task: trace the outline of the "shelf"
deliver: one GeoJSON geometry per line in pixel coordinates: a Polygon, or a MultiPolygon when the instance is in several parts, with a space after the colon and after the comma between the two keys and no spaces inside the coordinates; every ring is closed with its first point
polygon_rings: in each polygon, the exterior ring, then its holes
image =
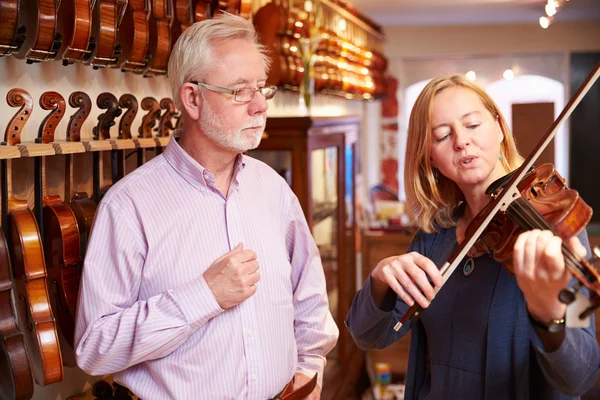
{"type": "Polygon", "coordinates": [[[377,39],[382,42],[384,41],[384,35],[366,22],[350,12],[350,11],[336,4],[329,0],[318,0],[322,5],[326,6],[343,17],[347,19],[375,37],[377,39]]]}

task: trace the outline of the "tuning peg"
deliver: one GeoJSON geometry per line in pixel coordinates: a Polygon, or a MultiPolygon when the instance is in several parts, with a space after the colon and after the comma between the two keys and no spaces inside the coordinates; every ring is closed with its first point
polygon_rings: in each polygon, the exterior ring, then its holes
{"type": "Polygon", "coordinates": [[[582,285],[580,281],[576,281],[573,285],[563,289],[559,292],[559,300],[564,304],[570,304],[575,300],[577,292],[578,292],[582,285]]]}

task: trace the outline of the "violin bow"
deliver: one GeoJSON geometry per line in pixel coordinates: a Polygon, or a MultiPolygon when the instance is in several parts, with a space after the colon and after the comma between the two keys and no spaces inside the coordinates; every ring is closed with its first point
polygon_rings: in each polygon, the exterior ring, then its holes
{"type": "MultiPolygon", "coordinates": [[[[561,126],[571,115],[574,110],[596,81],[600,75],[600,63],[598,63],[580,87],[577,92],[569,101],[559,116],[523,163],[515,172],[499,194],[492,198],[492,206],[487,207],[487,215],[478,215],[472,221],[480,221],[476,228],[468,227],[466,232],[472,231],[470,235],[466,234],[464,239],[455,251],[448,261],[446,261],[440,270],[443,280],[442,286],[434,288],[436,295],[440,290],[472,247],[482,234],[498,211],[505,211],[512,202],[521,195],[517,186],[555,136],[561,126]]],[[[393,330],[398,331],[410,319],[418,318],[422,309],[416,302],[395,325],[393,330]]]]}

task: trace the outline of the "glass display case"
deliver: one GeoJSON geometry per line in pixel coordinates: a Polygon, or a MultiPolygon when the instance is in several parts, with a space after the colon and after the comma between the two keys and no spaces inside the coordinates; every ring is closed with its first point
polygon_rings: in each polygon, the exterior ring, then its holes
{"type": "Polygon", "coordinates": [[[320,252],[325,274],[330,310],[340,330],[340,337],[336,347],[329,355],[324,377],[322,399],[343,398],[345,390],[351,390],[355,379],[360,372],[364,359],[363,355],[354,344],[344,324],[344,320],[356,291],[356,259],[357,227],[355,219],[356,198],[355,191],[355,178],[358,172],[358,153],[360,121],[359,117],[289,117],[289,118],[268,118],[263,140],[256,150],[250,151],[248,155],[266,162],[285,178],[298,198],[320,252]]]}

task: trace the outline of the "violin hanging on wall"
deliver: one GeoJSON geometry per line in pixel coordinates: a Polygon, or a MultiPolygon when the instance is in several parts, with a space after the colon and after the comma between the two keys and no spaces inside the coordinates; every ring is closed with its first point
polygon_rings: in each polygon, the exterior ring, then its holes
{"type": "Polygon", "coordinates": [[[144,76],[148,77],[167,73],[167,66],[169,57],[171,50],[171,28],[173,21],[173,4],[172,0],[152,0],[152,11],[149,19],[150,45],[150,58],[147,69],[144,72],[144,76]]]}
{"type": "Polygon", "coordinates": [[[61,0],[58,15],[57,29],[61,37],[62,44],[58,52],[58,57],[62,57],[64,66],[76,62],[86,62],[90,60],[95,43],[95,39],[91,37],[92,25],[92,13],[96,0],[61,0]]]}
{"type": "Polygon", "coordinates": [[[29,64],[36,62],[47,61],[55,59],[61,46],[62,40],[57,28],[57,16],[59,0],[28,0],[21,3],[22,7],[20,10],[19,15],[25,25],[27,34],[19,52],[13,54],[18,58],[25,58],[29,64]]]}
{"type": "Polygon", "coordinates": [[[0,25],[0,56],[6,56],[19,51],[25,39],[26,27],[19,24],[20,20],[19,17],[21,12],[21,0],[2,0],[0,3],[0,15],[2,15],[2,22],[0,25]]]}
{"type": "MultiPolygon", "coordinates": [[[[76,217],[70,207],[57,195],[48,195],[47,187],[45,157],[40,160],[43,205],[44,249],[50,294],[51,305],[61,333],[64,340],[60,347],[62,355],[63,364],[72,367],[76,365],[73,345],[75,329],[75,315],[82,264],[80,253],[80,236],[76,217]]],[[[66,107],[64,99],[58,92],[44,92],[40,98],[40,104],[43,109],[51,111],[44,120],[40,128],[40,134],[43,143],[53,143],[55,130],[63,117],[66,107]]]]}
{"type": "Polygon", "coordinates": [[[113,67],[117,64],[118,58],[121,53],[121,46],[117,44],[117,33],[122,21],[127,5],[127,0],[97,0],[92,13],[92,37],[94,38],[95,44],[90,61],[90,64],[96,69],[100,67],[113,67]]]}
{"type": "MultiPolygon", "coordinates": [[[[12,297],[14,289],[14,285],[12,277],[12,268],[9,256],[9,250],[4,233],[8,207],[8,160],[1,160],[2,168],[2,219],[3,225],[0,231],[0,368],[3,372],[0,376],[0,392],[10,399],[27,400],[33,396],[33,382],[23,335],[16,323],[12,297]]],[[[11,106],[20,107],[19,111],[6,128],[4,143],[8,142],[9,138],[14,138],[19,129],[14,120],[26,121],[31,113],[32,104],[25,104],[25,98],[12,99],[11,106]],[[23,112],[28,109],[27,115],[23,112]]]]}
{"type": "MultiPolygon", "coordinates": [[[[92,201],[86,192],[75,191],[73,185],[73,158],[67,154],[66,164],[67,176],[65,181],[67,184],[66,193],[72,193],[69,205],[75,215],[79,229],[80,243],[80,251],[81,259],[85,257],[88,240],[96,210],[96,203],[92,201]]],[[[76,91],[71,94],[69,98],[69,105],[78,109],[70,118],[67,130],[67,140],[71,142],[80,142],[81,128],[88,117],[92,106],[90,97],[85,92],[76,91]]]]}
{"type": "MultiPolygon", "coordinates": [[[[42,242],[39,228],[33,213],[26,201],[18,200],[11,196],[8,201],[10,234],[9,239],[9,249],[16,283],[15,290],[19,326],[24,336],[34,380],[38,385],[43,386],[61,381],[63,377],[63,371],[62,360],[54,316],[50,304],[47,282],[47,274],[42,242]]],[[[17,114],[31,115],[32,107],[31,96],[25,91],[21,89],[12,89],[7,95],[8,105],[22,107],[17,114]],[[23,105],[30,108],[24,110],[23,105]]],[[[11,129],[11,138],[6,138],[16,144],[20,143],[20,132],[24,124],[15,125],[15,129],[11,129]]],[[[7,174],[10,183],[11,170],[9,162],[7,174]]]]}
{"type": "Polygon", "coordinates": [[[148,20],[151,12],[150,0],[129,0],[118,33],[118,41],[121,51],[117,65],[124,71],[130,71],[136,73],[143,73],[150,59],[149,46],[149,41],[150,33],[148,20]]]}

